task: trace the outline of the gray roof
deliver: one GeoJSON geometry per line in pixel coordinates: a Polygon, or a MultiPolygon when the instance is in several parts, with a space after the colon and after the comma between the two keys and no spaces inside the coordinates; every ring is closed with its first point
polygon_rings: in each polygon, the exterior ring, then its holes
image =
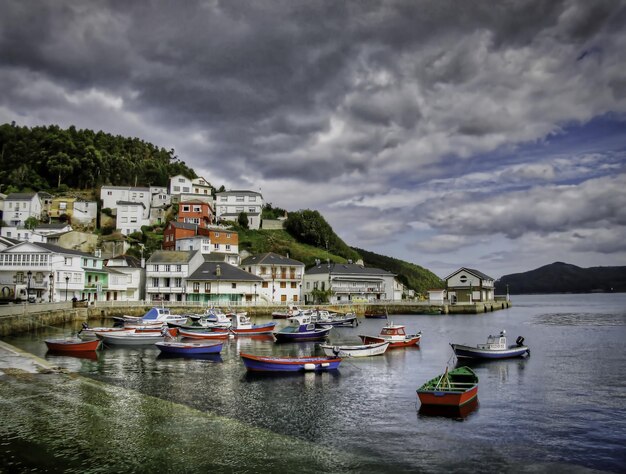
{"type": "Polygon", "coordinates": [[[170,221],[168,224],[178,228],[193,230],[196,230],[198,226],[197,224],[191,223],[182,222],[174,221],[170,221]]]}
{"type": "Polygon", "coordinates": [[[484,280],[489,280],[496,281],[491,277],[477,270],[465,267],[462,267],[444,278],[444,280],[447,280],[453,276],[460,272],[465,272],[470,273],[484,280]]]}
{"type": "Polygon", "coordinates": [[[35,229],[63,229],[67,227],[71,227],[71,225],[67,223],[50,223],[46,224],[38,224],[35,229]]]}
{"type": "Polygon", "coordinates": [[[177,264],[188,263],[194,255],[196,251],[176,251],[156,250],[147,261],[147,263],[151,264],[168,263],[173,264],[177,264]]]}
{"type": "Polygon", "coordinates": [[[191,275],[186,280],[219,281],[241,281],[264,282],[263,278],[260,277],[247,272],[239,268],[224,262],[205,262],[191,275]],[[220,267],[220,277],[217,276],[217,268],[220,267]]]}
{"type": "Polygon", "coordinates": [[[249,195],[260,196],[262,197],[261,193],[245,190],[232,190],[230,191],[217,192],[215,196],[228,195],[236,195],[234,194],[243,195],[249,195]]]}
{"type": "Polygon", "coordinates": [[[116,204],[119,205],[132,205],[141,206],[145,208],[145,204],[142,202],[124,201],[116,201],[116,204]]]}
{"type": "Polygon", "coordinates": [[[231,217],[238,217],[241,212],[243,212],[247,215],[254,216],[258,216],[262,213],[258,212],[252,212],[242,211],[238,213],[237,212],[233,213],[223,213],[219,215],[222,217],[226,216],[231,217]]]}
{"type": "Polygon", "coordinates": [[[225,261],[228,256],[234,255],[222,252],[211,252],[211,253],[203,255],[205,262],[220,262],[225,261]]]}
{"type": "Polygon", "coordinates": [[[28,201],[32,200],[36,193],[10,193],[6,198],[5,200],[7,201],[11,200],[16,201],[20,200],[21,201],[28,201]]]}
{"type": "Polygon", "coordinates": [[[31,243],[31,245],[37,246],[54,253],[77,255],[85,257],[95,258],[93,254],[76,250],[70,249],[65,248],[57,245],[46,243],[31,243]]]}
{"type": "Polygon", "coordinates": [[[128,267],[121,267],[124,268],[141,268],[141,263],[140,259],[130,255],[124,255],[126,254],[122,255],[119,255],[108,259],[108,263],[112,260],[123,260],[127,263],[128,267]]]}
{"type": "Polygon", "coordinates": [[[328,274],[329,272],[334,275],[366,275],[389,276],[394,276],[396,275],[385,270],[372,267],[365,267],[361,265],[353,264],[330,263],[330,269],[327,263],[320,263],[319,265],[312,267],[304,272],[308,275],[319,274],[328,274]]]}
{"type": "Polygon", "coordinates": [[[304,263],[272,252],[267,253],[259,254],[248,257],[241,262],[241,266],[250,265],[299,265],[303,267],[304,263]]]}
{"type": "Polygon", "coordinates": [[[101,189],[123,190],[126,190],[140,192],[149,192],[151,188],[141,187],[120,186],[108,186],[106,185],[101,187],[101,189]]]}
{"type": "Polygon", "coordinates": [[[22,242],[22,241],[8,237],[0,236],[0,243],[2,243],[8,246],[11,246],[16,245],[22,242]]]}

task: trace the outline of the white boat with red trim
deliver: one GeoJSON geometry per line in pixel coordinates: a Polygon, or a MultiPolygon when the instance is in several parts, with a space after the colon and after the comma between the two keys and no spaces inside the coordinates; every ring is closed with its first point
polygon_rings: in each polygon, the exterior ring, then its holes
{"type": "Polygon", "coordinates": [[[421,340],[421,331],[415,334],[406,334],[405,327],[404,325],[397,325],[390,321],[382,328],[379,336],[359,335],[364,344],[373,344],[383,342],[389,342],[389,349],[411,346],[418,346],[421,340]]]}

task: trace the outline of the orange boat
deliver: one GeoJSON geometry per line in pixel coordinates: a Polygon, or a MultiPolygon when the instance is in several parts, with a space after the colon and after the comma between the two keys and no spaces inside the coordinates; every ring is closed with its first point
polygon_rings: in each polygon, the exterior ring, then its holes
{"type": "Polygon", "coordinates": [[[364,344],[374,344],[384,342],[389,342],[389,349],[401,347],[414,346],[419,345],[421,338],[421,332],[411,335],[406,334],[404,325],[396,325],[389,321],[381,330],[380,334],[377,336],[359,335],[364,344]]]}
{"type": "Polygon", "coordinates": [[[99,339],[85,341],[77,338],[73,338],[71,339],[55,339],[45,340],[48,350],[58,352],[77,352],[96,351],[100,343],[99,339]]]}

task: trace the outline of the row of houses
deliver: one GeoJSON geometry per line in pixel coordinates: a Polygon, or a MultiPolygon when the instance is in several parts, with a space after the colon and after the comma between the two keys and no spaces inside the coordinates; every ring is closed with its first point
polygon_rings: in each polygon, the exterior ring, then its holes
{"type": "MultiPolygon", "coordinates": [[[[165,222],[172,204],[178,204],[182,222],[205,227],[225,221],[234,221],[242,212],[247,214],[249,229],[259,229],[261,224],[261,214],[264,203],[261,193],[246,190],[217,192],[213,199],[213,189],[205,178],[190,179],[181,175],[170,177],[169,186],[130,187],[126,186],[102,186],[100,190],[101,207],[111,219],[111,224],[125,236],[140,231],[142,226],[161,224],[165,222]]],[[[34,231],[25,228],[26,221],[31,217],[44,222],[57,222],[62,219],[72,223],[95,228],[97,220],[98,206],[96,201],[88,201],[72,196],[56,196],[43,192],[36,193],[12,193],[8,195],[0,195],[0,217],[5,223],[0,234],[5,237],[10,237],[23,239],[24,235],[31,236],[34,231]]]]}
{"type": "Polygon", "coordinates": [[[0,238],[0,291],[3,300],[62,301],[77,299],[87,301],[189,301],[204,304],[268,303],[313,303],[320,292],[330,290],[332,303],[400,300],[406,291],[392,273],[351,263],[343,264],[321,263],[305,271],[305,264],[286,256],[270,253],[240,257],[235,253],[205,252],[201,249],[155,251],[146,262],[124,254],[105,260],[98,251],[92,254],[64,248],[53,244],[40,242],[22,242],[7,238],[0,238]]]}

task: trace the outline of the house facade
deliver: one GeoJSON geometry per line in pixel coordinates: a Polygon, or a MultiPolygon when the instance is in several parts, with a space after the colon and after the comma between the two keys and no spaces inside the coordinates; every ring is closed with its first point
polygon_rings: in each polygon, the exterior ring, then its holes
{"type": "Polygon", "coordinates": [[[343,264],[329,262],[327,263],[319,263],[305,272],[302,291],[306,303],[317,303],[316,291],[326,292],[330,290],[330,303],[347,303],[353,301],[394,301],[402,296],[396,293],[395,274],[384,270],[351,263],[343,264]]]}
{"type": "Polygon", "coordinates": [[[261,227],[261,213],[264,204],[262,194],[251,191],[227,191],[225,192],[216,193],[215,208],[216,217],[218,221],[236,221],[240,213],[245,212],[248,218],[248,225],[250,229],[257,230],[261,227]]]}
{"type": "Polygon", "coordinates": [[[11,193],[4,199],[4,206],[3,219],[9,226],[20,227],[24,227],[26,220],[31,217],[38,219],[42,219],[42,203],[38,193],[11,193]]]}
{"type": "Polygon", "coordinates": [[[212,207],[208,202],[193,199],[195,200],[181,200],[179,204],[177,221],[180,222],[194,224],[199,227],[206,228],[214,222],[214,215],[212,207]]]}
{"type": "Polygon", "coordinates": [[[60,217],[64,215],[68,217],[70,222],[85,225],[95,225],[97,214],[97,203],[94,201],[88,201],[80,200],[74,197],[55,197],[51,199],[50,208],[48,212],[49,216],[52,221],[58,222],[60,217]]]}
{"type": "Polygon", "coordinates": [[[142,226],[150,225],[147,217],[146,208],[144,202],[119,201],[115,204],[117,205],[116,228],[124,235],[129,235],[135,232],[140,232],[142,226]]]}
{"type": "Polygon", "coordinates": [[[491,301],[495,300],[495,280],[487,275],[477,270],[463,267],[445,277],[447,297],[451,304],[491,301]]]}
{"type": "Polygon", "coordinates": [[[222,305],[245,302],[254,302],[263,281],[261,277],[255,276],[233,265],[223,262],[206,261],[188,277],[186,284],[186,301],[191,301],[209,304],[222,305]]]}
{"type": "Polygon", "coordinates": [[[257,289],[255,300],[262,301],[269,303],[287,303],[291,302],[296,303],[301,301],[301,294],[302,284],[305,267],[304,263],[272,252],[261,254],[253,255],[243,259],[240,265],[242,269],[253,275],[261,278],[261,283],[257,289]]]}
{"type": "Polygon", "coordinates": [[[160,250],[153,253],[146,263],[146,299],[152,301],[184,301],[187,289],[186,284],[186,280],[190,274],[194,272],[204,261],[202,254],[198,251],[184,252],[186,251],[170,251],[160,250]]]}
{"type": "Polygon", "coordinates": [[[142,187],[105,186],[101,186],[100,197],[102,201],[102,208],[116,209],[119,201],[125,202],[142,203],[146,212],[146,216],[150,208],[152,197],[150,188],[142,187]]]}
{"type": "Polygon", "coordinates": [[[106,298],[107,300],[134,301],[139,301],[145,299],[145,272],[141,265],[141,261],[134,257],[127,255],[119,255],[109,259],[105,263],[105,267],[109,273],[109,292],[106,298]]]}

